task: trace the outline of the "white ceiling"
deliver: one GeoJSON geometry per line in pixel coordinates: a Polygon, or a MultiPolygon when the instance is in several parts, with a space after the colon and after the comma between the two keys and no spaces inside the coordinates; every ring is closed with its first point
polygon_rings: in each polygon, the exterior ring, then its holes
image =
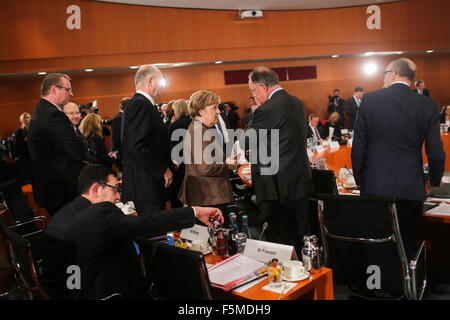
{"type": "Polygon", "coordinates": [[[111,2],[129,4],[165,7],[200,9],[235,10],[246,10],[250,9],[265,10],[298,10],[332,8],[359,6],[392,2],[401,0],[93,0],[96,1],[111,2]]]}

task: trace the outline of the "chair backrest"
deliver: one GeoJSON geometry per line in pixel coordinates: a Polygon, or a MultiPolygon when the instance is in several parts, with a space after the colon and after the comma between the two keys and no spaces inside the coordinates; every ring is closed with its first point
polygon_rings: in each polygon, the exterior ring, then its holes
{"type": "Polygon", "coordinates": [[[314,190],[313,194],[323,193],[332,194],[338,194],[338,190],[336,182],[336,178],[334,174],[334,171],[330,170],[316,169],[311,169],[312,173],[312,178],[313,182],[314,190]]]}
{"type": "MultiPolygon", "coordinates": [[[[8,181],[7,181],[0,184],[0,196],[2,196],[5,203],[16,224],[20,224],[22,221],[26,221],[34,218],[34,214],[33,210],[30,205],[27,198],[23,193],[21,187],[20,181],[17,179],[13,179],[8,181]]],[[[38,229],[35,224],[25,224],[17,227],[16,231],[20,234],[24,234],[34,232],[38,229]]]]}
{"type": "Polygon", "coordinates": [[[400,232],[396,210],[395,199],[375,196],[340,196],[325,194],[317,194],[319,223],[324,253],[325,265],[333,269],[333,282],[347,285],[361,293],[373,296],[386,297],[386,293],[393,298],[397,298],[409,295],[407,279],[409,279],[408,263],[400,232]]]}
{"type": "Polygon", "coordinates": [[[48,296],[40,283],[39,278],[40,277],[39,270],[35,262],[37,258],[35,253],[33,251],[32,242],[10,229],[3,219],[0,219],[0,231],[6,240],[9,246],[9,254],[16,278],[23,287],[28,291],[30,299],[48,299],[48,296]]]}
{"type": "Polygon", "coordinates": [[[180,248],[156,241],[150,240],[143,238],[137,238],[135,242],[139,245],[144,264],[145,272],[152,285],[152,291],[157,299],[170,300],[212,300],[211,286],[203,255],[202,253],[180,248]]]}

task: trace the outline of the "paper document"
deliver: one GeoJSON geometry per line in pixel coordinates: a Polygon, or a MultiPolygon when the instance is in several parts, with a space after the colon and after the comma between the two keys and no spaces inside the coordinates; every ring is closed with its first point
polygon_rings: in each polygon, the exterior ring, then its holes
{"type": "Polygon", "coordinates": [[[260,269],[265,267],[265,263],[260,262],[242,255],[238,254],[234,256],[210,268],[209,268],[208,272],[211,283],[213,283],[221,286],[225,286],[240,279],[250,275],[256,272],[260,269]]]}
{"type": "Polygon", "coordinates": [[[450,205],[444,202],[442,202],[437,206],[425,212],[427,213],[424,214],[437,215],[450,216],[450,205]]]}

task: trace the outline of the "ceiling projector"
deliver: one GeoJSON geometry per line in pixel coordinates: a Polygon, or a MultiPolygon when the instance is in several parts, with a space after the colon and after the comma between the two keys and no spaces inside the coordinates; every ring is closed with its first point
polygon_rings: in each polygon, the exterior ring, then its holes
{"type": "Polygon", "coordinates": [[[263,16],[263,12],[260,10],[246,10],[242,11],[239,11],[239,18],[242,19],[249,18],[253,18],[262,17],[263,16]]]}

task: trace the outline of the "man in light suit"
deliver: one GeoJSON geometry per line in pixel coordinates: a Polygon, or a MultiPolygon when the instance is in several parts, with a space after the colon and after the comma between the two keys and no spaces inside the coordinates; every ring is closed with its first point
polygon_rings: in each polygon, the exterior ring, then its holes
{"type": "Polygon", "coordinates": [[[41,88],[41,99],[33,112],[28,139],[28,146],[32,163],[33,190],[37,203],[46,209],[51,216],[67,203],[73,200],[77,195],[77,178],[83,164],[87,151],[86,147],[82,141],[76,134],[73,126],[68,117],[62,111],[62,106],[66,104],[72,96],[71,81],[70,77],[64,74],[56,73],[51,73],[44,78],[41,88]]]}
{"type": "Polygon", "coordinates": [[[346,101],[346,105],[345,112],[348,117],[348,129],[350,130],[354,130],[354,124],[359,107],[364,93],[364,89],[360,86],[359,86],[354,89],[354,93],[352,97],[346,101]]]}
{"type": "Polygon", "coordinates": [[[122,201],[133,201],[138,214],[145,216],[164,208],[164,188],[168,188],[172,182],[173,176],[171,169],[170,142],[167,130],[153,99],[159,96],[161,89],[162,72],[157,67],[150,65],[143,65],[138,69],[135,78],[136,93],[129,102],[123,115],[122,124],[123,184],[122,201]]]}
{"type": "Polygon", "coordinates": [[[423,202],[425,198],[425,182],[423,170],[422,147],[425,140],[425,150],[428,158],[431,184],[439,187],[444,172],[445,162],[445,155],[440,134],[439,113],[436,102],[422,95],[417,95],[409,87],[414,78],[416,71],[416,66],[410,59],[402,58],[390,63],[384,72],[384,89],[364,94],[356,120],[351,158],[356,183],[361,187],[361,194],[387,196],[397,198],[397,208],[400,228],[407,255],[411,259],[416,249],[416,242],[420,218],[423,212],[423,202]]]}
{"type": "Polygon", "coordinates": [[[299,255],[303,241],[303,236],[309,232],[308,211],[308,198],[312,191],[312,182],[311,171],[306,146],[307,124],[304,105],[301,100],[289,94],[281,88],[276,73],[265,67],[256,67],[249,75],[249,88],[257,103],[261,104],[254,112],[254,118],[247,130],[256,130],[257,135],[267,130],[267,136],[261,135],[258,139],[257,150],[250,150],[252,180],[258,205],[264,222],[269,222],[264,234],[266,240],[289,245],[293,245],[299,255]],[[268,150],[268,159],[260,158],[259,150],[268,150]],[[258,156],[257,161],[252,160],[252,156],[258,156]]]}

